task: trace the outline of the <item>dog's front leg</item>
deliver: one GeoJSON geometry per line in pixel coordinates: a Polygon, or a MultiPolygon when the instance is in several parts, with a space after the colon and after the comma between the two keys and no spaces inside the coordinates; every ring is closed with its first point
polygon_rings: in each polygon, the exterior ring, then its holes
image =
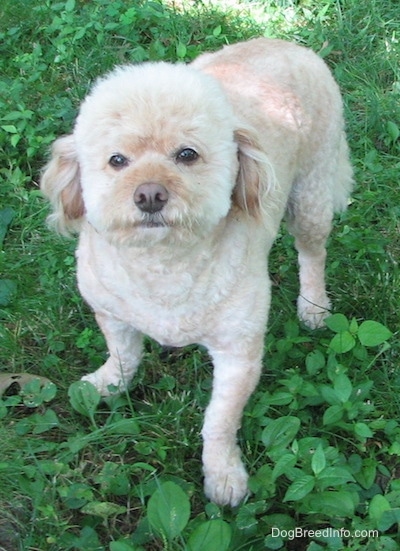
{"type": "Polygon", "coordinates": [[[248,491],[247,486],[248,475],[241,459],[241,452],[236,440],[236,434],[240,425],[243,409],[258,381],[261,369],[262,338],[254,342],[250,354],[235,353],[235,345],[229,350],[221,351],[209,350],[213,358],[214,364],[214,374],[212,395],[210,403],[205,413],[205,418],[202,432],[203,440],[203,467],[205,479],[204,484],[207,497],[218,504],[236,506],[246,495],[248,491]]]}
{"type": "Polygon", "coordinates": [[[142,346],[142,334],[128,324],[117,319],[109,315],[101,313],[96,313],[96,320],[105,337],[110,355],[105,364],[94,372],[81,378],[90,382],[95,386],[102,396],[106,396],[115,393],[121,392],[125,390],[131,381],[133,377],[141,358],[142,346]]]}

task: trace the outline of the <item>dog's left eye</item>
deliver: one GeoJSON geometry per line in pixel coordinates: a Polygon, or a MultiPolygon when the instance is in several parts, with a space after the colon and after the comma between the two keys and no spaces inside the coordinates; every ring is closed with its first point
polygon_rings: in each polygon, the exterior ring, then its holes
{"type": "Polygon", "coordinates": [[[110,157],[109,162],[110,165],[115,168],[122,168],[128,164],[128,159],[124,156],[120,154],[115,154],[110,157]]]}
{"type": "Polygon", "coordinates": [[[199,155],[194,149],[190,148],[185,148],[181,150],[176,154],[176,161],[179,162],[186,164],[189,164],[195,161],[199,158],[199,155]]]}

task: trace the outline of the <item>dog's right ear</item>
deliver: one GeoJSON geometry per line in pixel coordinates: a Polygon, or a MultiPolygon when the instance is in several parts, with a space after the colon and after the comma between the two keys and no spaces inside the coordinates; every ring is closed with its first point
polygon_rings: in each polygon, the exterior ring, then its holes
{"type": "Polygon", "coordinates": [[[75,145],[74,136],[70,135],[59,138],[55,141],[52,147],[52,155],[50,161],[44,168],[41,179],[40,186],[43,193],[50,201],[53,208],[53,212],[48,218],[48,222],[59,232],[66,235],[72,232],[79,231],[80,227],[85,211],[80,182],[80,172],[75,145]]]}

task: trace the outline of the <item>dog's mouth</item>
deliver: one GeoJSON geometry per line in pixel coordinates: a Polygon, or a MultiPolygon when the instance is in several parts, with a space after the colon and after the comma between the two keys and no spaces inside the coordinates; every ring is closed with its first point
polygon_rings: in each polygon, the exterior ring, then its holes
{"type": "Polygon", "coordinates": [[[148,229],[161,228],[166,228],[171,226],[171,223],[168,222],[160,212],[148,214],[143,215],[142,219],[135,224],[136,227],[148,229]]]}
{"type": "Polygon", "coordinates": [[[168,227],[168,224],[167,224],[160,222],[151,221],[147,222],[142,222],[138,224],[139,227],[144,228],[157,228],[168,227]]]}

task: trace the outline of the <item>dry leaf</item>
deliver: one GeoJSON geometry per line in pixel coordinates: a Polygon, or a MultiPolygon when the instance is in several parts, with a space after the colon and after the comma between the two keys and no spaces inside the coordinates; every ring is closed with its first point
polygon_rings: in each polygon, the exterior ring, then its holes
{"type": "Polygon", "coordinates": [[[52,382],[48,378],[30,374],[28,373],[0,373],[0,398],[12,385],[17,384],[23,390],[24,386],[33,380],[38,380],[41,382],[41,386],[45,386],[47,384],[52,382]]]}

